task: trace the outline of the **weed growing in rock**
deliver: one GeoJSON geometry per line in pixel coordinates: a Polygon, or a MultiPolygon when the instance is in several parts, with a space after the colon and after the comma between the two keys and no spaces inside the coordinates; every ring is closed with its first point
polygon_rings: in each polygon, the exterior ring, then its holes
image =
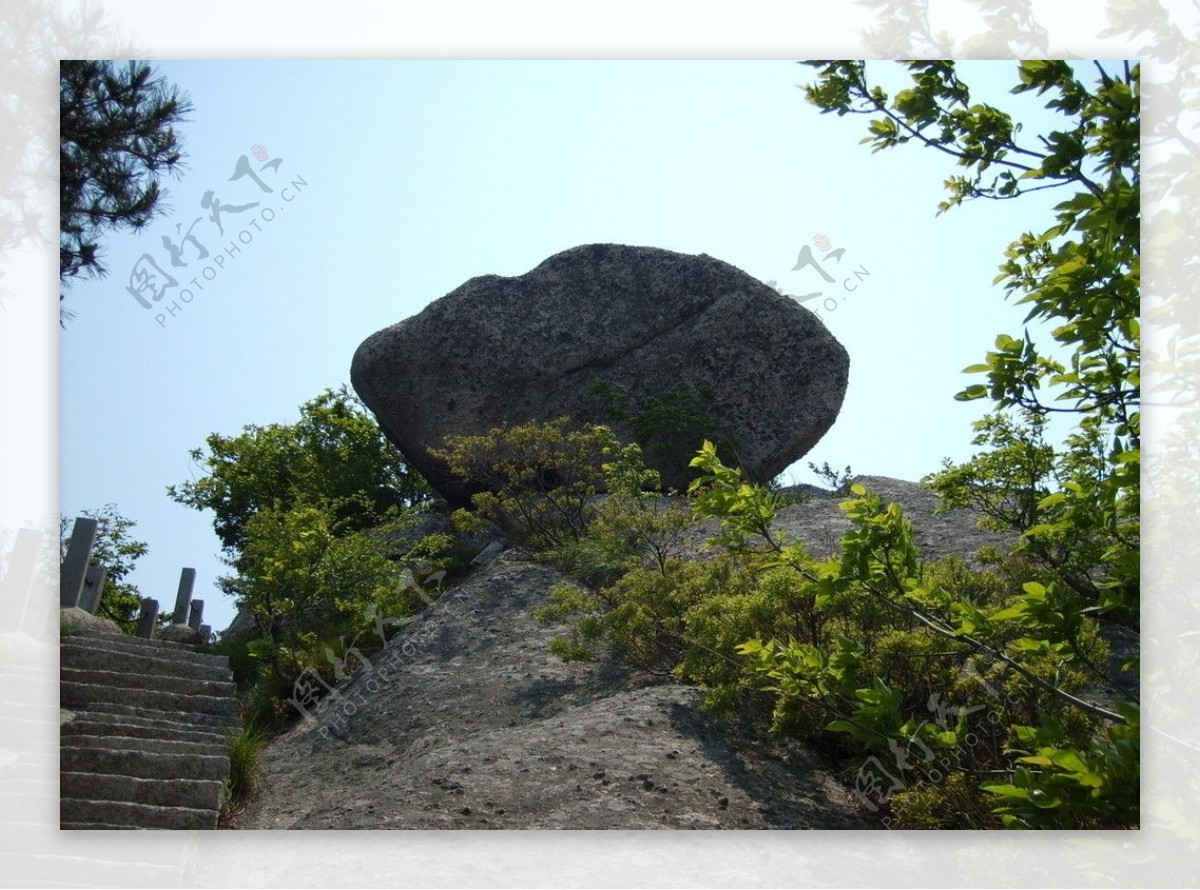
{"type": "Polygon", "coordinates": [[[232,821],[253,795],[260,782],[262,770],[262,751],[269,738],[264,732],[252,727],[243,726],[228,735],[228,750],[230,762],[230,777],[226,780],[221,810],[222,823],[232,821]]]}

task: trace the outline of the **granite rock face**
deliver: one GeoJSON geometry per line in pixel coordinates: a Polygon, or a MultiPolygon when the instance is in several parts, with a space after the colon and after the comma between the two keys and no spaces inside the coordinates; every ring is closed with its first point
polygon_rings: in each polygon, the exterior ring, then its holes
{"type": "Polygon", "coordinates": [[[532,613],[548,601],[548,591],[567,577],[512,548],[434,602],[317,708],[310,719],[273,741],[263,752],[263,789],[242,815],[239,828],[261,829],[865,829],[852,794],[813,753],[799,745],[744,735],[699,710],[700,690],[641,674],[609,662],[564,662],[549,652],[550,640],[566,629],[537,622],[532,613]]]}
{"type": "MultiPolygon", "coordinates": [[[[270,743],[263,753],[263,790],[242,815],[240,828],[261,829],[854,829],[874,827],[853,790],[853,766],[825,760],[802,744],[767,735],[742,720],[720,721],[698,707],[703,690],[637,671],[613,659],[564,662],[550,652],[550,642],[567,628],[538,621],[533,615],[568,577],[515,546],[471,572],[401,630],[362,668],[313,708],[308,719],[270,743]]],[[[979,530],[973,509],[934,515],[937,497],[914,482],[863,475],[854,480],[901,507],[914,524],[924,557],[934,560],[953,553],[968,558],[984,544],[1007,552],[1013,537],[979,530]]],[[[780,510],[771,527],[776,538],[802,542],[814,555],[825,556],[850,527],[838,495],[811,489],[806,500],[780,510]]],[[[704,559],[716,527],[712,520],[699,524],[680,544],[679,558],[704,559]]]]}
{"type": "MultiPolygon", "coordinates": [[[[749,479],[766,482],[811,449],[837,418],[848,382],[848,354],[815,315],[735,267],[705,255],[693,256],[652,248],[593,243],[554,255],[524,275],[475,277],[410,318],[370,336],[357,350],[350,370],[354,389],[375,414],[386,434],[445,497],[460,504],[469,496],[430,453],[450,434],[478,435],[493,427],[569,416],[579,423],[607,423],[625,440],[637,438],[632,418],[657,399],[684,394],[702,407],[708,437],[727,441],[749,479]],[[613,404],[592,392],[597,380],[626,394],[630,416],[623,420],[613,414],[613,404]]],[[[647,449],[647,462],[661,471],[665,485],[679,488],[687,482],[686,461],[677,450],[647,449]]]]}

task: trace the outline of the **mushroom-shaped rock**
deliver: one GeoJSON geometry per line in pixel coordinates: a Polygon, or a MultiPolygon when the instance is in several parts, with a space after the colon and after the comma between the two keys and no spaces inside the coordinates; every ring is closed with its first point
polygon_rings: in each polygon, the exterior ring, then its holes
{"type": "Polygon", "coordinates": [[[555,254],[524,275],[509,277],[487,275],[473,278],[414,316],[369,336],[356,351],[351,368],[352,384],[386,434],[451,503],[464,504],[469,493],[431,453],[449,435],[480,435],[495,427],[570,417],[579,423],[607,423],[622,439],[643,442],[648,464],[661,472],[664,485],[680,489],[689,481],[688,459],[705,437],[721,443],[749,480],[766,482],[810,450],[832,425],[840,409],[848,380],[849,359],[845,350],[814,313],[731,265],[706,255],[688,255],[655,248],[593,243],[555,254]]]}

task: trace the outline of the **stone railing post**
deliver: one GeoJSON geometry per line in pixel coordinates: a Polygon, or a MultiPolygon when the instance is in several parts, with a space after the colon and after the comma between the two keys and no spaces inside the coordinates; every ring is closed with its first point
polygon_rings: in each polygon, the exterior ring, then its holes
{"type": "Polygon", "coordinates": [[[152,638],[159,611],[159,603],[153,598],[141,598],[141,609],[137,621],[136,629],[138,637],[149,639],[152,638]]]}
{"type": "Polygon", "coordinates": [[[197,570],[193,568],[182,568],[172,622],[177,625],[186,625],[188,621],[189,608],[197,570]]]}
{"type": "Polygon", "coordinates": [[[94,615],[98,612],[106,580],[107,571],[105,567],[95,564],[88,566],[85,576],[85,583],[78,604],[79,608],[94,615]]]}
{"type": "Polygon", "coordinates": [[[195,599],[191,601],[187,625],[194,630],[199,630],[202,622],[202,616],[204,605],[204,601],[200,599],[195,599]]]}
{"type": "Polygon", "coordinates": [[[97,519],[83,517],[76,517],[67,554],[61,568],[60,583],[60,608],[71,608],[77,606],[84,586],[86,574],[94,545],[98,527],[97,519]]]}

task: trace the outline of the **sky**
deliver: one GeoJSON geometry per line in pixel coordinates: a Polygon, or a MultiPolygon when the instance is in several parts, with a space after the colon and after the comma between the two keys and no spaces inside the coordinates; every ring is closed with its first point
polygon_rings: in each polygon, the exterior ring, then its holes
{"type": "MultiPolygon", "coordinates": [[[[235,607],[213,585],[226,572],[210,515],[170,501],[166,487],[199,478],[190,454],[211,434],[235,435],[247,425],[295,421],[302,402],[349,381],[350,357],[366,336],[412,315],[475,275],[520,275],[557,252],[585,243],[613,242],[715,256],[792,295],[823,294],[808,302],[850,353],[850,378],[842,410],[830,433],[784,474],[785,481],[816,483],[807,462],[913,480],[972,454],[970,425],[988,406],[953,400],[999,332],[1019,333],[1024,315],[992,284],[1005,247],[1023,231],[1050,225],[1055,193],[1029,195],[1016,202],[978,202],[936,216],[953,159],[912,145],[875,154],[864,144],[865,117],[821,115],[800,89],[815,73],[793,61],[417,61],[395,62],[225,61],[155,62],[155,70],[188,94],[195,110],[180,130],[187,155],[186,171],[168,184],[167,213],[141,233],[109,234],[102,243],[109,277],[75,284],[65,305],[76,314],[61,336],[61,512],[68,517],[112,502],[150,548],[129,580],[169,609],[183,566],[198,570],[194,597],[205,600],[205,621],[219,631],[231,622],[235,607]],[[831,286],[809,269],[794,270],[800,250],[820,236],[845,251],[831,286]],[[181,266],[173,266],[164,236],[176,246],[181,266]],[[214,200],[221,204],[220,227],[209,216],[214,200]],[[173,281],[158,303],[151,289],[173,281]]],[[[962,63],[962,75],[977,99],[999,103],[1033,128],[1051,120],[1033,97],[1010,97],[1016,62],[962,63]]],[[[895,82],[894,65],[870,63],[884,82],[895,82]]]]}

